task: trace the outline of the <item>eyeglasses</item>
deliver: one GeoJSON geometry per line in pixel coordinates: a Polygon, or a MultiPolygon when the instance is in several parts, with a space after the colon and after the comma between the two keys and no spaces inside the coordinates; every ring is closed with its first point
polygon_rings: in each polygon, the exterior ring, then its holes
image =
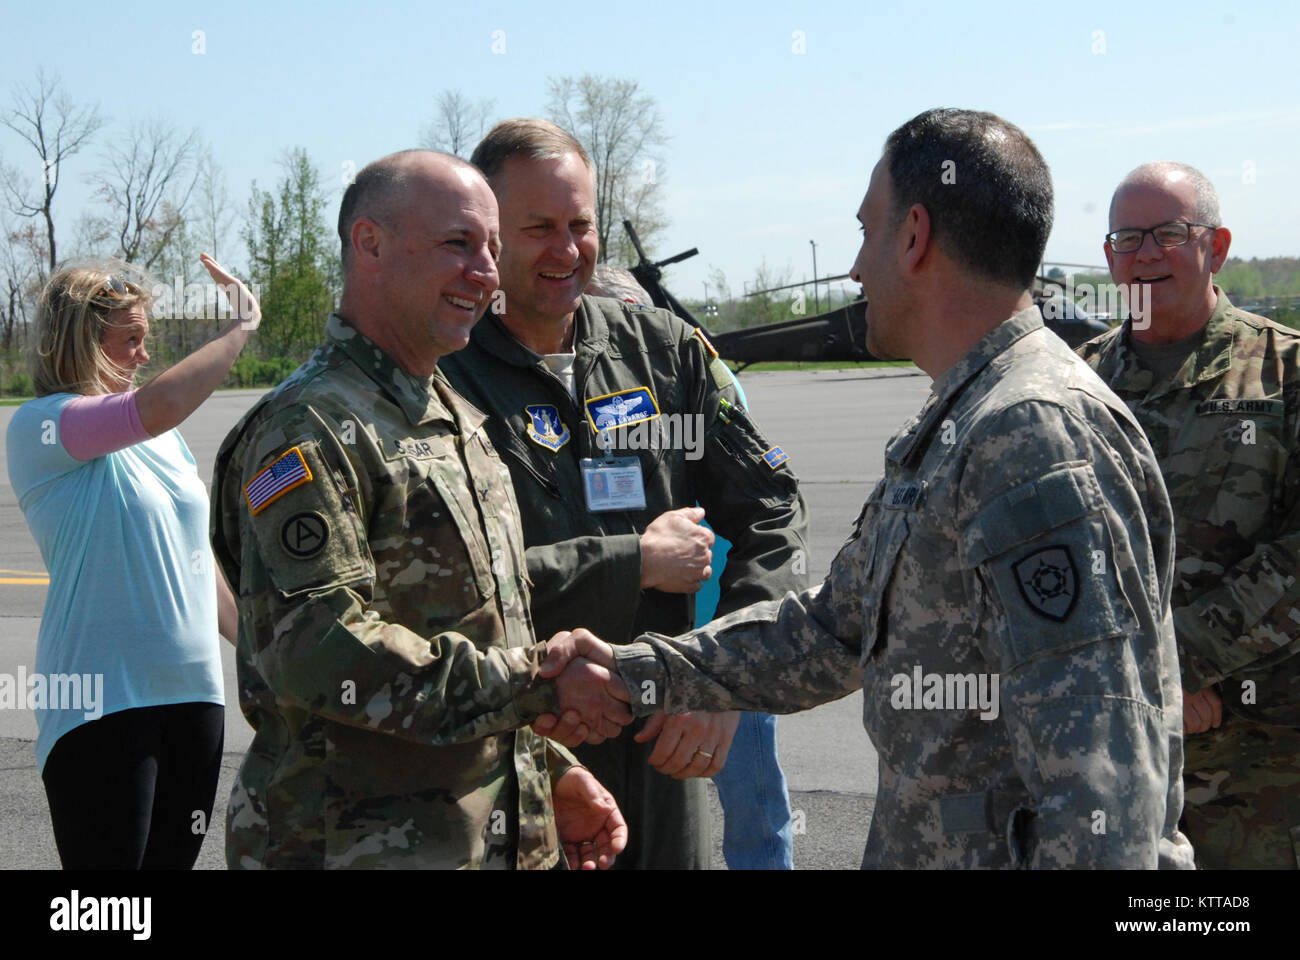
{"type": "Polygon", "coordinates": [[[1111,250],[1116,253],[1130,253],[1138,251],[1141,247],[1147,234],[1151,234],[1157,245],[1164,247],[1185,245],[1191,237],[1190,227],[1205,227],[1211,229],[1218,229],[1215,225],[1177,221],[1171,221],[1148,229],[1128,228],[1115,231],[1106,235],[1106,240],[1111,250]]]}

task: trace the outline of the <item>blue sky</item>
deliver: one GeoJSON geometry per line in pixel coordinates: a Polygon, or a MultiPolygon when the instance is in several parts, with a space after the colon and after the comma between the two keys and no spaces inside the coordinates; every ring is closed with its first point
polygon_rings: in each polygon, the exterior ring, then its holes
{"type": "MultiPolygon", "coordinates": [[[[820,272],[847,272],[859,243],[854,215],[886,134],[909,117],[936,105],[992,110],[1027,130],[1052,167],[1058,207],[1048,260],[1099,264],[1110,191],[1125,172],[1145,160],[1176,159],[1198,166],[1215,181],[1238,256],[1300,255],[1300,193],[1296,180],[1300,141],[1300,15],[1290,3],[1094,3],[1067,8],[1015,3],[742,3],[717,5],[670,2],[546,10],[528,3],[325,3],[222,3],[9,4],[5,15],[0,103],[8,107],[13,84],[30,82],[39,66],[58,73],[74,100],[97,100],[109,120],[97,147],[136,119],[160,113],[211,141],[242,217],[252,179],[267,188],[281,176],[275,161],[288,147],[304,146],[338,196],[344,169],[414,144],[439,91],[451,87],[496,100],[499,117],[541,114],[547,77],[588,72],[634,78],[657,100],[670,138],[659,171],[671,224],[659,247],[660,256],[698,245],[702,255],[668,269],[667,282],[680,296],[699,297],[709,267],[720,267],[737,293],[762,259],[799,279],[811,273],[809,239],[817,241],[820,272]],[[193,53],[195,30],[202,30],[205,53],[193,53]]],[[[69,240],[79,210],[91,200],[83,180],[99,163],[96,147],[71,162],[56,202],[60,235],[69,240]]],[[[0,158],[11,164],[32,164],[14,134],[0,129],[0,158]]]]}

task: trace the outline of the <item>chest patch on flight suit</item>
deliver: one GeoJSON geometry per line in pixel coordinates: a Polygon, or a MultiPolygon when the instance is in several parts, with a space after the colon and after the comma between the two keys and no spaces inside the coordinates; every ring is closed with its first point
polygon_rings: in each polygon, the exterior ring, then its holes
{"type": "Polygon", "coordinates": [[[527,437],[535,443],[552,451],[557,451],[570,441],[571,434],[567,426],[562,422],[557,406],[549,404],[528,404],[524,409],[529,418],[526,428],[527,437]]]}
{"type": "Polygon", "coordinates": [[[1078,598],[1078,575],[1068,546],[1058,545],[1040,549],[1026,556],[1011,566],[1021,594],[1031,609],[1042,616],[1058,622],[1064,622],[1072,611],[1078,598]]]}
{"type": "Polygon", "coordinates": [[[303,484],[312,482],[313,478],[299,447],[295,446],[283,454],[248,482],[244,490],[251,514],[256,515],[284,494],[303,484]]]}
{"type": "Polygon", "coordinates": [[[1205,415],[1228,413],[1243,413],[1262,414],[1274,416],[1282,416],[1284,412],[1284,402],[1280,400],[1237,398],[1204,401],[1196,406],[1196,414],[1205,415]]]}
{"type": "Polygon", "coordinates": [[[617,428],[656,418],[661,414],[656,401],[648,387],[635,387],[587,400],[585,404],[586,413],[593,429],[598,432],[607,429],[617,428]]]}

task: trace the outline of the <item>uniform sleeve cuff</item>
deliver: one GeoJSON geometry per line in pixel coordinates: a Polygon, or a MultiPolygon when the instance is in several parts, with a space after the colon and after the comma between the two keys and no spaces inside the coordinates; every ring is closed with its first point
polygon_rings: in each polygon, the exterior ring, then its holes
{"type": "Polygon", "coordinates": [[[631,696],[630,709],[635,717],[648,716],[665,708],[667,693],[667,673],[654,649],[650,644],[639,641],[620,646],[614,646],[615,666],[628,689],[631,696]]]}
{"type": "Polygon", "coordinates": [[[546,654],[546,645],[543,641],[530,648],[515,648],[508,652],[512,654],[521,654],[526,660],[526,671],[521,689],[515,695],[515,703],[519,718],[524,723],[529,723],[545,712],[560,716],[558,692],[553,679],[543,678],[537,672],[546,654]]]}
{"type": "Polygon", "coordinates": [[[582,765],[578,759],[566,748],[558,742],[546,739],[546,764],[552,788],[571,769],[582,765]]]}

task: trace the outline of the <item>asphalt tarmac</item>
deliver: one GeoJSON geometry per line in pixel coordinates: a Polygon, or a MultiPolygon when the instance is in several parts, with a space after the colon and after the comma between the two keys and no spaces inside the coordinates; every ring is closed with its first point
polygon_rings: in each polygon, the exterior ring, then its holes
{"type": "MultiPolygon", "coordinates": [[[[767,436],[786,450],[810,508],[810,576],[820,581],[876,481],[882,476],[884,442],[923,403],[931,381],[910,367],[875,370],[762,372],[741,375],[752,412],[767,436]]],[[[789,784],[796,825],[795,862],[799,869],[856,869],[860,863],[877,786],[876,755],[861,725],[861,693],[778,721],[778,750],[789,784]]],[[[34,763],[35,720],[29,711],[0,709],[0,866],[11,869],[59,867],[45,797],[34,763]]],[[[0,444],[0,673],[15,675],[20,666],[33,671],[36,639],[46,594],[47,573],[9,484],[5,450],[0,444]]],[[[199,869],[224,869],[222,837],[226,799],[252,732],[238,710],[232,647],[222,644],[227,706],[224,763],[211,828],[199,858],[199,869]]],[[[180,428],[208,483],[214,458],[224,436],[262,391],[228,391],[216,394],[180,428]]],[[[714,815],[714,866],[721,869],[722,814],[711,786],[714,815]]],[[[4,433],[16,407],[0,407],[0,433],[4,433]]]]}

